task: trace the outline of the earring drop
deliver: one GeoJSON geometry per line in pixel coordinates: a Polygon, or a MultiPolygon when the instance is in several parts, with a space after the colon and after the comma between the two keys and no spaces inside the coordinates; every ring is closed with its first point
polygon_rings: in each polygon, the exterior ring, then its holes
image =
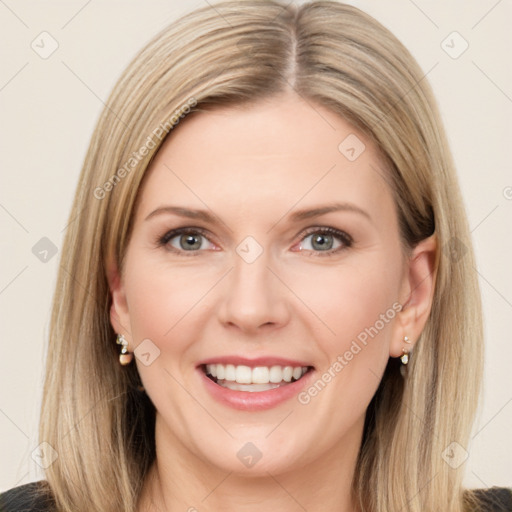
{"type": "Polygon", "coordinates": [[[126,365],[130,364],[133,359],[133,354],[129,352],[127,348],[128,344],[127,340],[125,339],[123,335],[118,335],[117,338],[116,343],[120,345],[122,345],[121,351],[119,355],[119,361],[122,366],[126,366],[126,365]]]}
{"type": "MultiPolygon", "coordinates": [[[[400,358],[403,365],[407,365],[409,361],[409,350],[408,350],[405,348],[402,349],[403,353],[401,357],[400,358]]],[[[411,344],[411,340],[406,336],[405,335],[403,341],[407,344],[411,344]]]]}

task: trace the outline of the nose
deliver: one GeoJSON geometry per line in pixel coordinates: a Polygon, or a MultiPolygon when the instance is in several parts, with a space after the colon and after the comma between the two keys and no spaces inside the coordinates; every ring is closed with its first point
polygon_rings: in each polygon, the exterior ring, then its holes
{"type": "Polygon", "coordinates": [[[218,313],[219,320],[225,326],[235,327],[247,334],[254,334],[259,332],[263,329],[279,328],[287,324],[290,318],[290,305],[287,298],[289,292],[277,276],[275,270],[270,269],[271,263],[268,252],[264,251],[255,261],[249,263],[235,253],[234,258],[234,269],[227,275],[222,298],[218,313]]]}

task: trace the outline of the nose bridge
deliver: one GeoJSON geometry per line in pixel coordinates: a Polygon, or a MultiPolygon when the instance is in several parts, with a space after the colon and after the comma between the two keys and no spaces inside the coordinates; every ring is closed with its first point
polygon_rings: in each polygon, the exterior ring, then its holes
{"type": "Polygon", "coordinates": [[[233,269],[228,277],[228,284],[221,311],[221,320],[226,323],[235,324],[244,330],[252,330],[266,324],[280,325],[286,322],[288,313],[286,303],[285,290],[273,274],[269,268],[272,264],[270,251],[266,249],[252,237],[247,237],[237,246],[233,262],[233,269]]]}
{"type": "Polygon", "coordinates": [[[271,273],[268,268],[271,264],[268,250],[264,251],[257,257],[253,260],[248,261],[238,254],[234,257],[234,267],[231,273],[231,295],[238,295],[240,299],[246,295],[254,300],[261,299],[269,299],[272,292],[272,286],[269,282],[269,276],[271,273]]]}

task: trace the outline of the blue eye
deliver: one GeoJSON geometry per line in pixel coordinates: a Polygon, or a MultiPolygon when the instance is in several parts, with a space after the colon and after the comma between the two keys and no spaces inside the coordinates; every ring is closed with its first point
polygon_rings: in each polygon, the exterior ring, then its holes
{"type": "Polygon", "coordinates": [[[209,248],[209,244],[211,244],[204,234],[197,228],[179,228],[168,232],[157,241],[160,246],[170,246],[178,251],[195,252],[209,248]]]}
{"type": "Polygon", "coordinates": [[[299,250],[305,250],[317,252],[323,252],[330,254],[351,246],[353,242],[351,237],[347,234],[333,228],[314,228],[302,239],[299,250]],[[303,241],[310,239],[307,243],[303,241]]]}
{"type": "MultiPolygon", "coordinates": [[[[353,242],[352,238],[345,232],[329,227],[311,228],[301,240],[299,246],[299,251],[308,251],[315,256],[328,256],[343,250],[351,246],[353,242]]],[[[157,245],[178,254],[190,256],[195,255],[204,250],[212,249],[215,250],[215,246],[209,239],[201,228],[185,227],[171,230],[161,237],[157,239],[157,245]]]]}

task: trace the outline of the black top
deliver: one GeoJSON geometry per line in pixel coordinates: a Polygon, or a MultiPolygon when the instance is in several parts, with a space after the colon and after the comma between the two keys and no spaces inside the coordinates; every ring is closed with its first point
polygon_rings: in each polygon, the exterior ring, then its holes
{"type": "Polygon", "coordinates": [[[0,495],[0,512],[55,512],[55,505],[49,491],[44,492],[47,488],[43,486],[47,483],[43,480],[42,481],[30,483],[13,488],[1,494],[0,495]]]}
{"type": "MultiPolygon", "coordinates": [[[[39,481],[30,483],[16,487],[0,494],[0,512],[55,512],[54,503],[52,499],[44,487],[45,481],[39,481]]],[[[512,512],[512,489],[506,488],[493,487],[488,489],[481,489],[476,491],[482,503],[482,508],[478,512],[512,512]]]]}

